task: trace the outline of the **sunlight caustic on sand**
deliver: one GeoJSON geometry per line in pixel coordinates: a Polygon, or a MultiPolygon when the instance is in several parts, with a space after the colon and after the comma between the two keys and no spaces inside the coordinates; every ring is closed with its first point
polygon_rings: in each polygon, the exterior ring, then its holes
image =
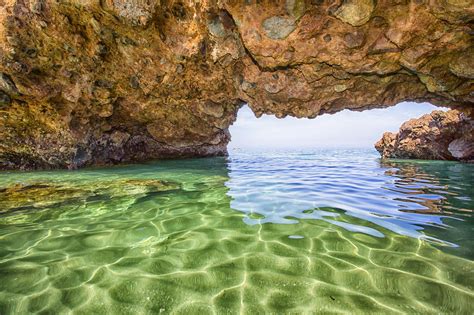
{"type": "Polygon", "coordinates": [[[372,150],[324,150],[318,151],[269,153],[261,154],[232,151],[230,158],[193,159],[74,171],[0,173],[0,314],[44,313],[99,314],[183,314],[348,312],[388,314],[407,313],[467,313],[472,309],[474,274],[472,237],[469,227],[472,223],[472,200],[473,166],[450,162],[380,162],[372,150]]]}

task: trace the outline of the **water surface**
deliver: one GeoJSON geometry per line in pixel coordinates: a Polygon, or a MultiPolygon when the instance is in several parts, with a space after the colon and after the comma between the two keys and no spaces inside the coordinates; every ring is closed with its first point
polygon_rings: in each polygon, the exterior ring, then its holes
{"type": "Polygon", "coordinates": [[[45,313],[63,314],[238,313],[290,312],[297,313],[321,312],[384,313],[471,313],[474,299],[473,201],[474,165],[435,161],[380,161],[372,150],[330,150],[291,152],[249,152],[234,150],[229,158],[218,158],[155,162],[146,164],[70,171],[38,172],[0,172],[0,314],[45,313]]]}

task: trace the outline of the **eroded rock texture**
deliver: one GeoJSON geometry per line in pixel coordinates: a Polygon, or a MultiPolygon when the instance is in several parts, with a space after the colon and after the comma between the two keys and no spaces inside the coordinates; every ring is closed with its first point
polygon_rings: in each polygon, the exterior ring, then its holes
{"type": "Polygon", "coordinates": [[[440,111],[434,111],[417,119],[412,119],[404,123],[400,128],[398,133],[386,132],[380,140],[375,145],[376,149],[379,151],[383,158],[404,158],[427,159],[452,160],[458,160],[470,162],[474,162],[474,121],[465,114],[456,110],[451,110],[446,112],[440,111]]]}
{"type": "Polygon", "coordinates": [[[347,0],[226,1],[120,0],[0,0],[0,168],[35,168],[68,167],[144,160],[154,158],[217,155],[225,154],[229,138],[228,127],[235,119],[238,108],[246,101],[257,116],[267,113],[282,117],[288,115],[311,118],[324,113],[333,113],[346,108],[357,110],[389,106],[405,100],[424,101],[451,107],[469,108],[473,105],[474,49],[472,42],[474,7],[471,0],[395,1],[347,0]]]}

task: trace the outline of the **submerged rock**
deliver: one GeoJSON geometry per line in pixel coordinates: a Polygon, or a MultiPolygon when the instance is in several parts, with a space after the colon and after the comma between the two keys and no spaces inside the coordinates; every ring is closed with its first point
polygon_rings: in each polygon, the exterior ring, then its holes
{"type": "Polygon", "coordinates": [[[64,185],[60,183],[54,184],[39,182],[28,184],[14,184],[0,189],[0,214],[15,211],[41,209],[74,203],[80,204],[92,199],[94,200],[115,198],[125,196],[141,195],[180,189],[181,187],[179,183],[154,179],[123,179],[121,180],[112,180],[96,181],[92,183],[77,184],[73,186],[64,185]]]}
{"type": "Polygon", "coordinates": [[[125,179],[123,180],[98,182],[100,183],[91,187],[93,190],[94,194],[104,195],[106,196],[115,197],[133,195],[154,193],[173,190],[180,189],[181,187],[179,183],[155,179],[125,179]]]}
{"type": "Polygon", "coordinates": [[[0,188],[0,213],[26,209],[36,208],[38,209],[48,207],[70,201],[76,201],[90,196],[92,194],[87,190],[83,190],[77,187],[66,187],[56,186],[44,183],[35,183],[33,184],[16,184],[4,188],[0,188]]]}
{"type": "Polygon", "coordinates": [[[383,158],[406,158],[425,159],[456,160],[474,162],[474,121],[466,115],[456,110],[451,110],[446,112],[440,111],[434,111],[417,119],[412,119],[404,123],[400,128],[398,133],[386,132],[380,140],[374,146],[383,158]]]}

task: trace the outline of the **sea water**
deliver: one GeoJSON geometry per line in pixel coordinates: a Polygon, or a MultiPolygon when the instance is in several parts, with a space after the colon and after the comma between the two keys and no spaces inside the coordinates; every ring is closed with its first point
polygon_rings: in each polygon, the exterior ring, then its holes
{"type": "Polygon", "coordinates": [[[447,313],[470,314],[474,308],[474,218],[474,165],[439,161],[393,160],[381,161],[373,149],[340,150],[258,151],[232,150],[230,157],[158,161],[149,163],[70,171],[0,172],[0,314],[48,313],[53,314],[105,314],[338,313],[447,313]]]}

